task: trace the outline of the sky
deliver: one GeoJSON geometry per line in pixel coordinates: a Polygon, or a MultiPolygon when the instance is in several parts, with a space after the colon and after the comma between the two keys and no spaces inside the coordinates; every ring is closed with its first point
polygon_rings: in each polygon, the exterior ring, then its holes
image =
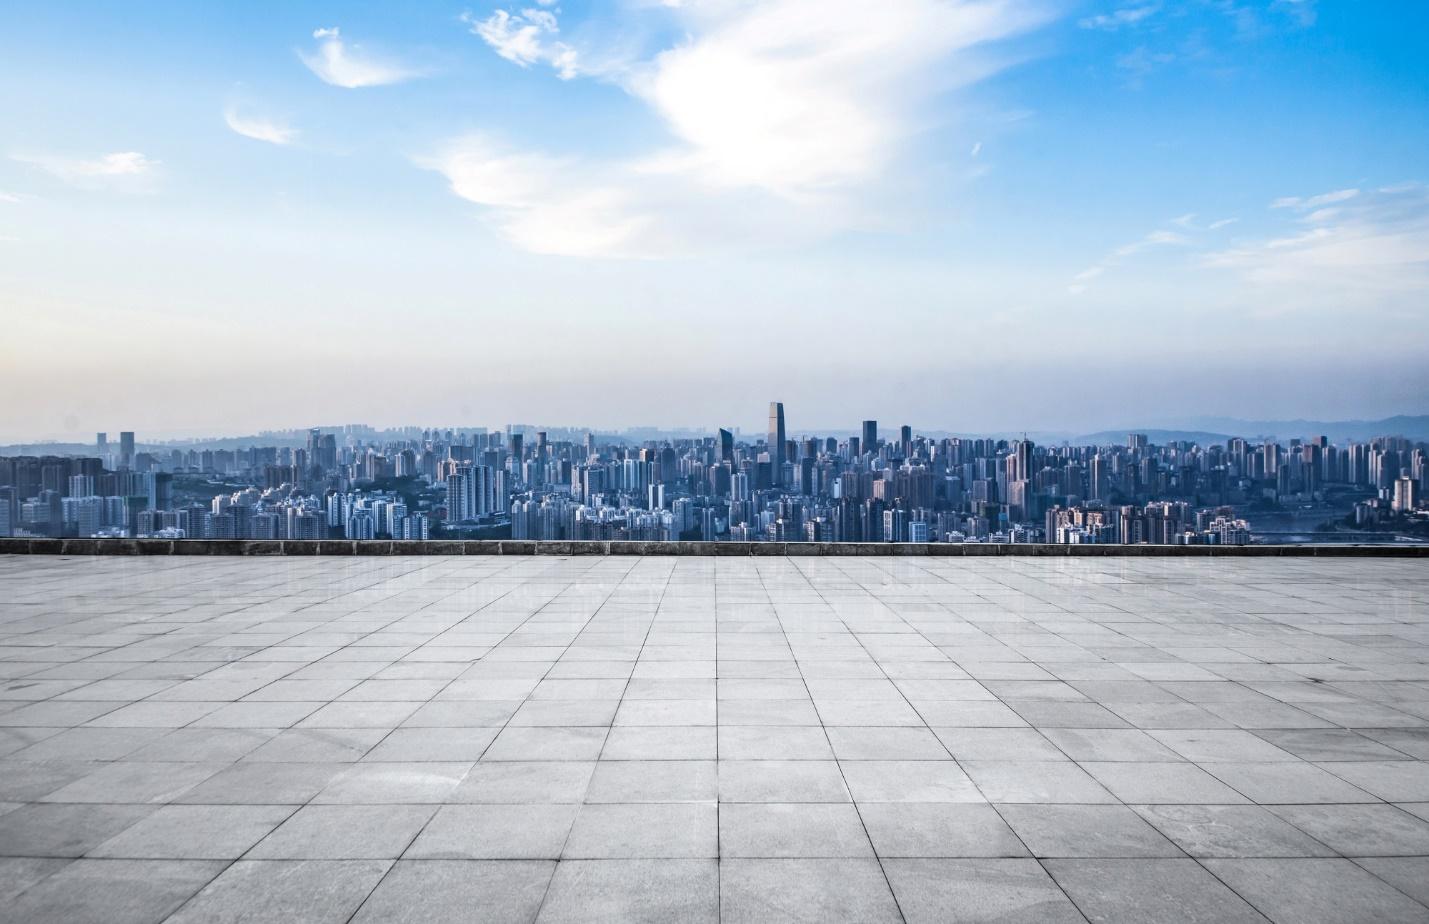
{"type": "Polygon", "coordinates": [[[0,442],[62,439],[130,429],[145,435],[219,435],[352,422],[386,425],[762,426],[769,400],[784,401],[791,434],[854,426],[863,417],[958,432],[1157,426],[1201,415],[1343,419],[1429,412],[1429,5],[1418,0],[761,0],[529,0],[525,3],[10,3],[0,28],[0,411],[0,442]]]}

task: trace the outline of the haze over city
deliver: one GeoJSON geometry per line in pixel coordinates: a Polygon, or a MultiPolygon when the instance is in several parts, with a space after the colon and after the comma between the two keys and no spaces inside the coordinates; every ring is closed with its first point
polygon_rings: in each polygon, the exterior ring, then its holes
{"type": "Polygon", "coordinates": [[[761,425],[759,408],[775,393],[799,412],[790,425],[824,431],[868,415],[963,433],[1166,426],[1197,415],[1336,420],[1422,413],[1429,401],[1429,325],[1422,295],[1429,287],[1429,68],[1422,53],[1429,9],[1418,3],[1086,2],[858,2],[542,3],[216,7],[168,2],[132,7],[50,4],[11,8],[1,40],[0,175],[1,442],[73,439],[121,426],[153,435],[224,435],[326,423],[489,425],[521,419],[592,427],[761,425]]]}

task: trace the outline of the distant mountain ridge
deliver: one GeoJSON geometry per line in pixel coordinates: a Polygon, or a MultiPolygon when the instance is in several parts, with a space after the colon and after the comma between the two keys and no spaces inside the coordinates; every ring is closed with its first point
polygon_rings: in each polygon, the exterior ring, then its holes
{"type": "MultiPolygon", "coordinates": [[[[1429,440],[1429,415],[1399,415],[1376,420],[1321,421],[1301,419],[1287,420],[1251,420],[1209,416],[1184,419],[1159,428],[1131,426],[1076,435],[1063,431],[966,431],[914,427],[914,433],[936,439],[950,436],[1015,440],[1025,436],[1040,444],[1104,445],[1125,444],[1128,433],[1144,433],[1152,444],[1187,441],[1203,444],[1223,443],[1236,436],[1251,440],[1274,438],[1284,443],[1295,438],[1307,439],[1322,435],[1334,441],[1354,440],[1361,442],[1378,437],[1400,436],[1414,440],[1429,440]]],[[[268,433],[251,436],[145,442],[138,447],[142,452],[177,446],[181,448],[237,449],[260,445],[301,446],[304,440],[292,433],[268,433]]],[[[93,443],[41,442],[0,445],[0,455],[93,454],[93,443]]],[[[836,429],[809,431],[823,436],[854,435],[858,432],[836,429]]],[[[655,439],[659,428],[632,428],[635,434],[655,439]]],[[[629,440],[632,429],[616,434],[599,433],[604,440],[613,436],[629,440]]],[[[744,439],[756,438],[758,434],[747,430],[742,435],[744,439]]],[[[678,432],[686,436],[698,432],[687,428],[678,432]]]]}

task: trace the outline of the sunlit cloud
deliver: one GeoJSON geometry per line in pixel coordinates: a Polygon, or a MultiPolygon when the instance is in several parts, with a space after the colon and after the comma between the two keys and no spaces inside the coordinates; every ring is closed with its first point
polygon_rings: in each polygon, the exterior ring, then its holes
{"type": "Polygon", "coordinates": [[[121,151],[90,158],[49,155],[21,154],[12,155],[13,160],[36,167],[70,184],[80,186],[99,186],[110,185],[137,188],[142,180],[151,176],[161,163],[135,151],[121,151]]]}
{"type": "Polygon", "coordinates": [[[1138,24],[1156,14],[1160,8],[1159,3],[1140,6],[1122,8],[1109,13],[1090,16],[1079,20],[1078,25],[1083,28],[1111,31],[1138,24]]]}
{"type": "Polygon", "coordinates": [[[1373,305],[1377,296],[1395,301],[1402,296],[1418,302],[1429,288],[1429,187],[1419,182],[1370,190],[1346,189],[1312,196],[1282,198],[1271,204],[1274,209],[1292,209],[1301,214],[1282,232],[1207,254],[1203,262],[1206,267],[1233,270],[1248,284],[1280,290],[1285,305],[1351,298],[1361,306],[1373,305]]]}
{"type": "Polygon", "coordinates": [[[231,105],[224,109],[224,117],[227,124],[234,132],[248,138],[281,146],[291,144],[297,137],[297,130],[279,121],[251,113],[243,112],[231,105]]]}
{"type": "Polygon", "coordinates": [[[313,36],[319,43],[316,52],[299,52],[300,58],[313,73],[328,84],[350,89],[386,85],[402,82],[423,75],[421,70],[371,52],[360,45],[346,43],[337,27],[315,29],[313,36]]]}
{"type": "MultiPolygon", "coordinates": [[[[568,164],[565,169],[593,179],[590,184],[553,183],[543,195],[544,204],[522,206],[527,218],[553,207],[588,203],[576,212],[606,233],[592,234],[601,245],[579,251],[622,253],[659,204],[679,203],[681,216],[659,218],[662,237],[673,223],[683,225],[673,237],[698,250],[701,226],[721,236],[739,219],[726,211],[731,191],[744,196],[745,213],[765,219],[781,209],[789,214],[775,218],[780,225],[804,225],[803,216],[818,214],[828,234],[850,226],[849,221],[889,222],[892,208],[872,192],[901,165],[927,124],[928,104],[937,95],[972,84],[1009,63],[992,44],[1025,33],[1048,19],[1046,7],[1030,1],[899,0],[881,5],[875,13],[861,0],[773,0],[763,3],[670,4],[663,15],[674,15],[685,29],[680,41],[633,58],[587,51],[559,39],[560,26],[554,10],[501,11],[465,21],[498,55],[521,66],[548,65],[561,77],[598,76],[640,100],[668,131],[669,143],[617,162],[568,164]]],[[[558,233],[550,248],[539,240],[549,226],[544,221],[511,239],[539,252],[568,252],[569,233],[558,233]]],[[[498,219],[511,237],[511,212],[498,219]]],[[[430,165],[453,162],[439,156],[425,160],[430,165]]]]}

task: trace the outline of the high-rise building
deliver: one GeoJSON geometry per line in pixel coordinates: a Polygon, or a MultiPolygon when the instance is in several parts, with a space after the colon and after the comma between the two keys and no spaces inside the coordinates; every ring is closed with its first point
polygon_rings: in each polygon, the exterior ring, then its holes
{"type": "Polygon", "coordinates": [[[862,452],[867,453],[876,452],[878,440],[878,425],[876,420],[864,420],[862,423],[862,437],[861,446],[862,452]]]}
{"type": "Polygon", "coordinates": [[[734,438],[732,432],[729,430],[721,428],[718,432],[719,436],[719,461],[733,464],[734,458],[734,438]]]}
{"type": "Polygon", "coordinates": [[[108,449],[107,432],[98,432],[96,439],[96,449],[98,457],[102,460],[107,459],[108,449]]]}
{"type": "Polygon", "coordinates": [[[900,445],[902,453],[905,458],[910,457],[912,453],[912,428],[908,425],[903,425],[900,429],[900,445]]]}
{"type": "Polygon", "coordinates": [[[120,431],[120,448],[119,469],[124,470],[132,470],[135,454],[135,440],[133,431],[120,431]]]}
{"type": "Polygon", "coordinates": [[[771,402],[769,410],[769,422],[767,442],[770,460],[772,482],[780,485],[786,453],[786,436],[784,410],[782,402],[771,402]]]}

